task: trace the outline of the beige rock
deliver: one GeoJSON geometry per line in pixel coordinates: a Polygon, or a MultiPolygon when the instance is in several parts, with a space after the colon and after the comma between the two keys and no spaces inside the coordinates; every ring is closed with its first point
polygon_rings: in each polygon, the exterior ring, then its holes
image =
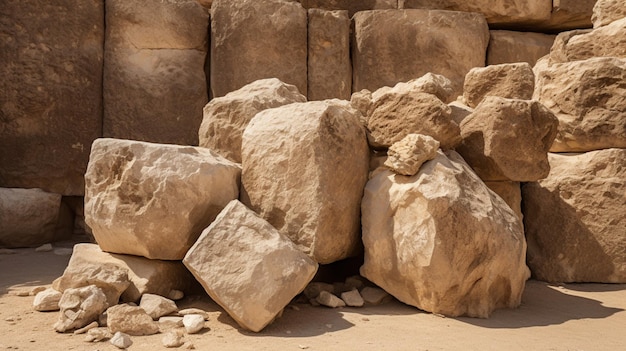
{"type": "Polygon", "coordinates": [[[548,175],[549,171],[547,153],[557,133],[558,120],[547,108],[537,101],[511,99],[489,96],[461,123],[461,133],[463,140],[457,150],[474,170],[481,179],[488,181],[533,181],[544,178],[548,175]]]}
{"type": "Polygon", "coordinates": [[[534,276],[538,279],[554,282],[581,282],[626,283],[626,237],[624,229],[626,225],[626,149],[606,149],[582,154],[549,154],[551,172],[547,178],[536,183],[527,183],[522,187],[525,218],[526,235],[528,242],[528,263],[534,276]]]}
{"type": "Polygon", "coordinates": [[[366,122],[372,102],[372,92],[366,89],[362,90],[357,92],[354,92],[351,96],[350,101],[350,105],[355,109],[361,113],[361,120],[364,126],[368,123],[366,122]]]}
{"type": "Polygon", "coordinates": [[[104,76],[104,111],[103,136],[108,137],[176,144],[198,145],[197,131],[202,119],[201,110],[208,100],[208,95],[204,67],[208,46],[209,13],[200,5],[190,0],[147,1],[107,0],[106,5],[106,30],[104,76]]]}
{"type": "Polygon", "coordinates": [[[302,250],[322,265],[346,258],[354,254],[359,245],[360,202],[364,185],[367,181],[369,154],[365,132],[358,119],[358,112],[352,109],[346,101],[334,100],[292,104],[260,112],[249,124],[243,135],[242,154],[243,165],[242,184],[247,196],[242,198],[243,202],[273,225],[279,232],[289,237],[302,250]]]}
{"type": "Polygon", "coordinates": [[[453,83],[447,78],[442,75],[434,74],[429,72],[419,78],[411,80],[407,82],[400,82],[391,87],[382,87],[373,92],[371,97],[374,103],[376,101],[390,92],[401,92],[426,93],[434,95],[444,103],[448,103],[455,100],[453,83]]]}
{"type": "Polygon", "coordinates": [[[162,344],[167,348],[176,348],[182,346],[184,343],[183,337],[179,334],[176,332],[171,331],[166,333],[165,333],[162,338],[162,344]]]}
{"type": "Polygon", "coordinates": [[[139,256],[112,254],[104,252],[95,244],[75,244],[72,256],[62,276],[54,282],[53,286],[62,291],[71,287],[76,287],[85,283],[100,270],[102,266],[114,266],[126,272],[130,284],[122,293],[120,299],[125,302],[138,302],[143,294],[155,294],[163,296],[173,289],[187,290],[190,286],[189,282],[194,279],[181,262],[172,261],[150,260],[139,256]]]}
{"type": "Polygon", "coordinates": [[[484,182],[487,187],[503,199],[506,203],[510,207],[520,220],[520,224],[522,224],[523,214],[521,208],[522,197],[521,194],[521,186],[519,182],[502,181],[498,181],[494,182],[487,181],[484,182]]]}
{"type": "Polygon", "coordinates": [[[384,164],[386,166],[396,173],[411,176],[416,174],[423,163],[436,157],[440,143],[432,137],[419,134],[409,134],[400,141],[393,144],[388,151],[388,157],[384,164]]]}
{"type": "Polygon", "coordinates": [[[352,87],[352,65],[350,59],[350,21],[347,11],[331,11],[316,9],[308,9],[308,70],[307,75],[308,89],[308,100],[321,100],[335,98],[349,100],[351,95],[352,87]]]}
{"type": "Polygon", "coordinates": [[[167,298],[158,295],[152,294],[143,294],[139,306],[145,310],[148,315],[154,319],[152,320],[157,320],[161,317],[175,312],[179,309],[178,308],[175,302],[167,298]]]}
{"type": "Polygon", "coordinates": [[[366,304],[371,305],[379,305],[387,301],[390,297],[389,293],[388,293],[382,289],[375,287],[371,287],[367,286],[362,289],[360,293],[366,304]]]}
{"type": "Polygon", "coordinates": [[[0,188],[0,246],[12,248],[25,247],[35,247],[52,241],[55,237],[55,229],[60,212],[61,200],[61,195],[45,192],[40,189],[18,189],[0,188]]]}
{"type": "Polygon", "coordinates": [[[183,317],[183,323],[185,330],[188,334],[195,334],[199,332],[204,328],[205,320],[204,316],[200,314],[188,314],[183,317]]]}
{"type": "Polygon", "coordinates": [[[352,17],[356,12],[368,10],[394,9],[398,9],[398,0],[369,0],[365,1],[353,0],[298,0],[302,5],[304,7],[308,9],[313,8],[319,8],[329,10],[346,10],[349,12],[349,16],[352,17]]]}
{"type": "Polygon", "coordinates": [[[33,302],[33,306],[34,310],[39,311],[55,311],[59,310],[59,302],[62,296],[62,292],[56,290],[52,288],[49,288],[45,290],[38,293],[35,297],[33,302]]]}
{"type": "Polygon", "coordinates": [[[623,0],[597,0],[593,8],[593,13],[591,19],[593,23],[593,28],[599,28],[606,25],[610,24],[614,21],[619,20],[626,17],[626,5],[623,0]]]}
{"type": "Polygon", "coordinates": [[[294,85],[286,84],[275,78],[268,78],[255,81],[235,91],[229,93],[222,97],[213,98],[203,109],[204,117],[198,133],[201,147],[209,148],[232,161],[241,163],[241,138],[245,128],[253,117],[260,111],[296,102],[306,102],[306,97],[298,92],[294,85]]]}
{"type": "Polygon", "coordinates": [[[490,39],[487,54],[487,65],[491,65],[520,62],[527,62],[533,67],[538,59],[550,53],[550,50],[554,42],[556,35],[528,32],[523,32],[500,30],[490,30],[490,39]]]}
{"type": "Polygon", "coordinates": [[[535,73],[537,78],[534,98],[538,100],[551,110],[559,120],[559,127],[556,139],[550,150],[554,152],[569,152],[588,151],[614,147],[626,148],[626,119],[622,117],[626,111],[626,100],[622,97],[626,96],[626,59],[604,58],[595,58],[590,60],[558,64],[536,69],[535,73]]]}
{"type": "Polygon", "coordinates": [[[392,86],[399,82],[412,80],[429,72],[443,75],[452,81],[456,96],[461,94],[464,76],[471,68],[484,66],[489,36],[487,23],[482,15],[474,13],[431,10],[381,10],[357,12],[353,18],[354,24],[354,35],[352,48],[353,68],[353,92],[365,89],[372,91],[384,86],[392,86]]]}
{"type": "Polygon", "coordinates": [[[272,226],[236,200],[228,204],[215,220],[203,233],[184,258],[183,262],[203,286],[212,299],[225,309],[232,318],[242,327],[257,332],[261,330],[272,321],[295,296],[302,291],[317,271],[317,264],[297,249],[289,239],[276,231],[272,226]]]}
{"type": "Polygon", "coordinates": [[[104,312],[108,306],[106,296],[102,290],[94,285],[91,285],[74,289],[69,289],[65,290],[58,304],[60,310],[60,314],[58,319],[53,328],[58,332],[65,332],[84,327],[90,323],[97,320],[100,314],[104,312]]]}
{"type": "Polygon", "coordinates": [[[111,344],[120,349],[126,349],[132,345],[133,343],[129,335],[118,331],[111,337],[110,342],[111,344]]]}
{"type": "Polygon", "coordinates": [[[365,303],[358,290],[354,289],[349,291],[341,293],[341,298],[345,303],[347,306],[354,307],[362,307],[365,303]]]}
{"type": "Polygon", "coordinates": [[[240,167],[205,148],[157,144],[136,141],[109,139],[98,139],[93,143],[91,158],[85,178],[86,182],[85,215],[87,224],[92,228],[94,236],[103,251],[142,256],[153,259],[180,260],[195,241],[202,231],[229,201],[238,197],[240,167]]]}
{"type": "Polygon", "coordinates": [[[199,314],[203,316],[205,320],[209,320],[209,313],[201,309],[195,308],[186,308],[188,309],[183,309],[178,311],[178,315],[182,316],[190,314],[199,314]]]}
{"type": "Polygon", "coordinates": [[[533,26],[533,30],[548,32],[558,32],[568,30],[591,27],[591,19],[593,7],[596,0],[552,0],[553,6],[551,15],[549,21],[543,21],[540,23],[533,26]]]}
{"type": "Polygon", "coordinates": [[[465,105],[462,101],[455,101],[447,105],[451,108],[451,119],[459,125],[461,124],[464,119],[474,112],[474,109],[470,107],[465,105]]]}
{"type": "Polygon", "coordinates": [[[181,316],[164,316],[159,318],[158,322],[160,331],[163,332],[163,331],[177,328],[184,327],[183,322],[183,317],[181,316]]]}
{"type": "Polygon", "coordinates": [[[346,304],[343,300],[331,293],[326,291],[321,291],[316,300],[320,305],[332,308],[344,307],[347,305],[346,304]]]}
{"type": "Polygon", "coordinates": [[[289,84],[296,85],[302,94],[307,95],[307,12],[299,3],[286,0],[214,0],[211,12],[211,89],[214,97],[222,96],[258,79],[275,77],[289,84]]]}
{"type": "Polygon", "coordinates": [[[396,175],[389,171],[381,171],[371,179],[366,186],[362,209],[365,258],[361,274],[403,302],[430,312],[453,316],[465,315],[486,318],[495,308],[518,307],[529,271],[525,264],[526,246],[519,219],[500,197],[491,192],[456,152],[451,151],[445,155],[441,151],[437,158],[424,164],[419,173],[412,177],[396,175]]]}
{"type": "Polygon", "coordinates": [[[486,96],[495,96],[512,99],[517,99],[528,100],[532,98],[534,90],[534,74],[530,65],[525,63],[513,63],[487,66],[483,68],[474,68],[465,76],[464,91],[463,95],[466,105],[474,108],[480,104],[486,96]]]}
{"type": "Polygon", "coordinates": [[[551,50],[550,59],[550,63],[559,63],[584,60],[596,57],[611,57],[626,58],[626,17],[610,24],[591,31],[581,31],[565,32],[558,35],[551,50]]]}
{"type": "Polygon", "coordinates": [[[150,335],[158,333],[159,331],[158,323],[151,318],[143,308],[126,304],[122,304],[111,307],[107,311],[107,324],[110,331],[112,333],[122,332],[127,334],[136,336],[145,335],[150,335]]]}
{"type": "Polygon", "coordinates": [[[94,321],[87,325],[82,328],[75,330],[74,333],[75,335],[84,334],[86,333],[90,330],[98,327],[99,325],[97,321],[94,321]]]}
{"type": "Polygon", "coordinates": [[[90,143],[102,134],[102,78],[104,27],[104,1],[60,0],[49,2],[2,0],[2,12],[0,50],[0,126],[0,187],[13,188],[40,188],[46,191],[66,195],[84,195],[83,175],[87,166],[90,143]]]}
{"type": "Polygon", "coordinates": [[[88,342],[99,342],[103,340],[108,339],[112,337],[112,335],[106,327],[97,327],[99,328],[94,328],[87,331],[87,335],[85,337],[85,341],[88,342]]]}

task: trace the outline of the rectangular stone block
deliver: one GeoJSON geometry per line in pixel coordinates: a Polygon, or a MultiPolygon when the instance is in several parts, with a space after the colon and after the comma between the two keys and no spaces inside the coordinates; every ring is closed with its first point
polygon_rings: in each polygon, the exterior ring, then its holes
{"type": "Polygon", "coordinates": [[[316,8],[328,10],[347,10],[351,18],[356,12],[368,10],[393,9],[398,9],[398,0],[370,0],[366,1],[360,0],[299,0],[303,7],[307,9],[316,8]]]}
{"type": "Polygon", "coordinates": [[[550,18],[546,21],[539,24],[535,27],[537,31],[546,31],[557,32],[575,29],[591,28],[592,26],[591,18],[594,6],[597,0],[552,0],[553,6],[550,18]]]}
{"type": "Polygon", "coordinates": [[[550,50],[556,36],[548,34],[528,32],[523,32],[500,30],[491,30],[489,45],[487,52],[487,65],[491,65],[520,62],[527,62],[533,67],[538,59],[550,53],[550,50]]]}

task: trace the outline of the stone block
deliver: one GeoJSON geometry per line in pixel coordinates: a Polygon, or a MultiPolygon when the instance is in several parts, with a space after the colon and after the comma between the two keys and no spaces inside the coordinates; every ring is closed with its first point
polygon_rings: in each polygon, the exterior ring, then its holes
{"type": "Polygon", "coordinates": [[[469,106],[474,108],[480,104],[486,96],[495,96],[504,98],[528,100],[532,98],[534,91],[534,82],[535,78],[531,66],[527,63],[511,63],[507,64],[493,65],[482,68],[474,68],[465,76],[464,91],[463,95],[465,103],[469,106]]]}
{"type": "Polygon", "coordinates": [[[526,62],[532,66],[542,57],[549,54],[551,48],[554,42],[556,35],[528,32],[523,32],[500,30],[491,30],[489,44],[487,52],[487,65],[492,65],[508,63],[526,62]]]}

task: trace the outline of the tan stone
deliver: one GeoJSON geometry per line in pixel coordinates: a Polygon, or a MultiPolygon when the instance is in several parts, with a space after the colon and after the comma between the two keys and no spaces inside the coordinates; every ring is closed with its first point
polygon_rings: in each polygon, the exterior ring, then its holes
{"type": "Polygon", "coordinates": [[[103,313],[108,306],[106,296],[102,290],[94,285],[90,285],[84,287],[73,289],[68,289],[64,291],[58,305],[60,309],[59,317],[53,328],[58,332],[65,332],[84,327],[90,323],[97,320],[101,313],[103,313]]]}
{"type": "Polygon", "coordinates": [[[308,70],[307,75],[308,89],[308,100],[321,100],[335,98],[349,100],[352,92],[352,65],[350,59],[350,21],[347,11],[331,11],[316,9],[308,9],[308,70]]]}
{"type": "Polygon", "coordinates": [[[490,30],[490,39],[487,54],[487,65],[491,65],[520,62],[527,62],[533,67],[538,59],[548,54],[554,42],[556,35],[528,32],[523,32],[500,30],[490,30]]]}
{"type": "Polygon", "coordinates": [[[614,147],[626,148],[626,120],[623,116],[626,111],[626,100],[622,97],[626,96],[626,59],[606,58],[594,58],[589,60],[535,67],[536,87],[534,98],[538,100],[551,110],[559,120],[559,126],[557,136],[550,150],[554,152],[574,152],[595,150],[614,147]]]}
{"type": "Polygon", "coordinates": [[[530,65],[525,63],[512,63],[508,64],[492,65],[482,68],[474,68],[466,75],[465,79],[463,96],[467,105],[474,108],[480,104],[486,96],[495,96],[512,99],[517,99],[528,100],[532,98],[534,90],[534,74],[530,65]]]}
{"type": "Polygon", "coordinates": [[[203,286],[211,298],[221,306],[244,328],[257,332],[269,324],[297,294],[301,292],[317,272],[317,264],[298,249],[287,237],[282,235],[268,223],[236,200],[228,204],[211,225],[205,229],[200,237],[184,258],[183,262],[203,286]]]}
{"type": "Polygon", "coordinates": [[[102,134],[102,76],[104,29],[104,1],[62,0],[40,2],[36,1],[2,0],[0,29],[0,112],[0,187],[13,188],[40,188],[46,191],[66,195],[84,195],[83,175],[87,166],[91,142],[102,134]]]}
{"type": "Polygon", "coordinates": [[[549,32],[558,32],[568,30],[583,28],[590,28],[592,12],[596,0],[552,0],[553,6],[551,15],[549,20],[545,21],[533,26],[533,30],[549,32]]]}
{"type": "Polygon", "coordinates": [[[208,149],[198,147],[156,144],[129,140],[99,139],[93,143],[90,162],[85,176],[86,182],[85,213],[86,222],[92,228],[94,236],[103,251],[143,256],[152,259],[181,260],[203,230],[229,201],[238,197],[240,167],[208,149]]]}
{"type": "Polygon", "coordinates": [[[492,96],[488,96],[461,124],[461,133],[463,140],[457,150],[478,175],[482,179],[486,181],[533,181],[544,178],[549,174],[549,167],[547,156],[548,151],[557,133],[558,120],[547,108],[537,101],[501,98],[492,96]]]}
{"type": "Polygon", "coordinates": [[[407,82],[400,82],[391,87],[381,87],[372,93],[372,97],[373,103],[390,92],[420,92],[434,95],[443,102],[447,103],[451,102],[455,99],[453,83],[447,78],[438,74],[434,74],[429,72],[419,78],[411,80],[407,82]]]}
{"type": "Polygon", "coordinates": [[[464,76],[471,68],[484,66],[489,36],[487,24],[482,14],[433,10],[380,10],[357,12],[353,18],[354,24],[354,34],[352,47],[353,69],[353,92],[365,89],[372,91],[384,86],[392,86],[399,82],[412,80],[430,72],[443,75],[452,81],[456,96],[461,94],[464,76]]]}
{"type": "Polygon", "coordinates": [[[416,174],[423,163],[436,157],[440,143],[432,137],[419,134],[409,134],[400,141],[395,143],[389,148],[387,160],[383,164],[396,173],[409,176],[416,174]]]}
{"type": "Polygon", "coordinates": [[[461,122],[472,113],[473,113],[474,109],[470,107],[465,105],[462,101],[455,101],[447,105],[451,108],[451,119],[460,126],[461,122]]]}
{"type": "Polygon", "coordinates": [[[626,149],[607,149],[580,154],[550,154],[551,173],[547,178],[537,183],[528,183],[523,186],[523,191],[526,234],[528,242],[528,263],[536,279],[557,282],[626,283],[626,237],[624,229],[626,225],[626,149]]]}
{"type": "Polygon", "coordinates": [[[122,332],[127,334],[136,336],[147,335],[152,335],[159,332],[158,322],[156,322],[145,312],[143,308],[136,306],[132,306],[125,304],[120,304],[107,309],[107,325],[110,332],[113,333],[122,332]]]}
{"type": "Polygon", "coordinates": [[[362,307],[365,303],[362,297],[357,289],[354,289],[349,291],[341,293],[341,298],[345,303],[347,306],[354,307],[362,307]]]}
{"type": "Polygon", "coordinates": [[[153,294],[143,294],[139,306],[139,307],[143,308],[146,312],[153,320],[157,320],[161,317],[178,311],[178,307],[174,301],[159,295],[153,294]]]}
{"type": "Polygon", "coordinates": [[[296,85],[302,94],[307,95],[307,11],[297,2],[282,0],[214,0],[211,13],[211,89],[214,97],[222,96],[258,79],[277,78],[289,84],[296,85]]]}
{"type": "Polygon", "coordinates": [[[626,3],[622,0],[597,0],[593,8],[593,13],[591,19],[593,23],[593,28],[598,28],[609,24],[614,21],[619,20],[626,17],[626,3]]]}
{"type": "Polygon", "coordinates": [[[365,258],[361,274],[403,302],[427,311],[452,316],[488,317],[495,308],[516,307],[520,304],[525,282],[529,275],[525,262],[526,246],[519,219],[502,199],[489,190],[457,153],[450,151],[447,156],[440,152],[437,158],[424,164],[419,173],[411,177],[396,175],[390,171],[381,171],[368,182],[362,204],[363,238],[365,249],[365,258]]]}
{"type": "Polygon", "coordinates": [[[298,0],[302,5],[304,7],[308,9],[313,8],[319,8],[329,10],[347,10],[351,18],[356,12],[370,10],[393,9],[398,9],[398,0],[369,0],[365,1],[357,0],[298,0]]]}
{"type": "Polygon", "coordinates": [[[345,307],[346,303],[340,298],[329,292],[325,291],[321,291],[316,300],[320,305],[332,308],[345,307]]]}
{"type": "Polygon", "coordinates": [[[266,109],[277,107],[295,102],[306,102],[306,97],[299,93],[294,85],[286,84],[275,78],[268,78],[255,81],[235,91],[229,93],[224,96],[212,99],[204,108],[203,113],[204,117],[198,133],[201,147],[209,148],[232,161],[241,163],[241,138],[245,128],[253,117],[259,112],[266,109]]]}
{"type": "Polygon", "coordinates": [[[522,196],[521,195],[521,187],[520,182],[501,181],[493,182],[488,181],[484,182],[487,187],[503,199],[508,206],[512,209],[519,219],[521,224],[523,219],[523,215],[521,207],[522,196]]]}
{"type": "Polygon", "coordinates": [[[626,58],[626,17],[613,22],[610,24],[591,31],[581,31],[565,32],[558,35],[554,45],[551,50],[550,59],[550,63],[559,63],[584,60],[596,57],[611,57],[626,58]]]}
{"type": "Polygon", "coordinates": [[[56,290],[51,288],[47,288],[36,295],[33,301],[33,309],[37,311],[55,311],[59,310],[59,303],[62,296],[62,292],[56,290]]]}
{"type": "Polygon", "coordinates": [[[359,245],[359,209],[363,188],[367,180],[369,155],[365,132],[358,119],[358,112],[351,108],[347,101],[327,100],[293,104],[260,112],[249,124],[243,135],[242,152],[243,169],[242,174],[242,184],[244,191],[242,201],[281,232],[295,242],[299,248],[323,265],[352,256],[359,245]]]}

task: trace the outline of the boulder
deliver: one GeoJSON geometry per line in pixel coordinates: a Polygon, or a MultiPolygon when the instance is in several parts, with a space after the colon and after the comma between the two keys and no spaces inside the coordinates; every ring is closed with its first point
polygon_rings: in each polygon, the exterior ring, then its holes
{"type": "Polygon", "coordinates": [[[104,32],[104,1],[60,0],[49,2],[2,0],[0,54],[0,151],[0,187],[13,188],[40,188],[46,191],[66,195],[84,195],[83,176],[88,162],[90,145],[102,132],[102,79],[104,32]]]}
{"type": "Polygon", "coordinates": [[[208,101],[207,85],[204,70],[208,47],[208,36],[209,14],[203,7],[194,1],[184,0],[150,1],[124,0],[106,0],[106,25],[104,79],[104,111],[103,135],[107,137],[186,145],[197,145],[197,131],[202,119],[201,109],[208,101]]]}
{"type": "Polygon", "coordinates": [[[474,108],[480,104],[486,96],[495,96],[504,98],[528,100],[532,98],[534,90],[534,74],[531,66],[527,63],[513,63],[496,65],[492,65],[482,68],[474,68],[466,75],[465,79],[463,97],[467,105],[474,108]]]}
{"type": "Polygon", "coordinates": [[[504,181],[487,181],[484,182],[487,187],[503,199],[508,206],[510,207],[520,220],[520,224],[522,224],[523,216],[521,205],[522,199],[520,182],[504,181]]]}
{"type": "Polygon", "coordinates": [[[209,148],[226,158],[237,163],[241,163],[241,140],[244,129],[255,115],[260,111],[296,102],[306,102],[306,97],[299,93],[294,85],[286,84],[275,78],[268,78],[255,81],[235,91],[229,93],[222,97],[213,98],[203,109],[203,120],[199,130],[199,146],[209,148]]]}
{"type": "Polygon", "coordinates": [[[275,77],[289,84],[295,85],[302,94],[307,95],[307,11],[297,2],[285,0],[214,0],[211,12],[211,60],[210,71],[212,95],[217,98],[259,79],[275,77]]]}
{"type": "Polygon", "coordinates": [[[555,152],[581,152],[615,147],[620,148],[626,148],[626,120],[623,116],[626,111],[626,100],[622,97],[626,96],[626,59],[606,58],[594,58],[589,60],[558,64],[546,65],[535,70],[536,86],[534,97],[552,111],[559,120],[558,133],[550,151],[555,152]]]}
{"type": "Polygon", "coordinates": [[[386,10],[357,12],[353,17],[354,29],[352,48],[353,68],[353,92],[365,89],[372,91],[384,86],[392,86],[397,83],[417,78],[429,72],[443,75],[452,81],[456,96],[462,92],[463,80],[466,74],[471,68],[484,66],[489,36],[488,27],[483,15],[477,13],[413,9],[415,10],[386,10]]]}
{"type": "Polygon", "coordinates": [[[321,100],[335,98],[349,100],[352,86],[352,65],[350,59],[350,21],[347,11],[331,11],[316,9],[308,9],[308,59],[307,84],[308,100],[321,100]]]}
{"type": "MultiPolygon", "coordinates": [[[[53,288],[59,291],[63,292],[69,289],[94,285],[101,289],[107,298],[108,306],[116,305],[119,301],[121,294],[129,287],[130,283],[127,271],[117,265],[101,262],[82,265],[86,261],[76,257],[73,253],[70,262],[63,275],[53,282],[53,288]]],[[[85,254],[82,251],[79,255],[85,254]]],[[[83,244],[87,246],[92,244],[83,244]]]]}
{"type": "Polygon", "coordinates": [[[554,42],[556,35],[528,32],[523,32],[500,30],[491,30],[489,44],[487,52],[487,65],[491,65],[520,62],[526,62],[533,67],[538,59],[548,54],[554,42]]]}
{"type": "Polygon", "coordinates": [[[387,153],[388,157],[384,165],[396,173],[409,176],[416,174],[423,163],[436,157],[440,143],[431,137],[419,134],[409,134],[400,141],[393,144],[389,149],[387,153]]]}
{"type": "Polygon", "coordinates": [[[69,289],[65,290],[58,304],[60,310],[60,314],[58,319],[53,328],[58,332],[65,332],[84,327],[90,323],[97,320],[102,313],[107,309],[108,305],[106,296],[102,290],[94,285],[91,285],[74,289],[69,289]]]}
{"type": "Polygon", "coordinates": [[[347,102],[338,100],[327,100],[293,104],[263,111],[256,115],[246,129],[243,136],[242,153],[243,168],[242,183],[245,195],[241,200],[282,233],[290,238],[302,250],[322,265],[343,259],[355,254],[359,246],[360,204],[363,188],[367,180],[369,155],[365,132],[358,119],[358,112],[352,109],[347,102]]]}
{"type": "Polygon", "coordinates": [[[591,19],[593,23],[593,28],[599,28],[606,25],[610,24],[614,21],[619,20],[626,17],[626,7],[623,0],[597,0],[593,8],[593,13],[591,19]]]}
{"type": "Polygon", "coordinates": [[[140,301],[139,307],[143,308],[150,317],[154,320],[157,320],[161,317],[175,312],[179,309],[174,301],[164,297],[158,295],[152,294],[143,294],[140,301]]]}
{"type": "MultiPolygon", "coordinates": [[[[317,264],[300,251],[288,238],[282,235],[268,223],[236,200],[228,204],[211,225],[205,229],[200,237],[184,258],[183,262],[202,285],[212,299],[225,309],[232,318],[243,328],[258,332],[271,322],[296,295],[302,291],[317,271],[317,264]]],[[[199,313],[200,319],[204,322],[204,318],[199,313]]]]}
{"type": "Polygon", "coordinates": [[[524,219],[528,244],[528,264],[536,279],[554,282],[575,282],[626,283],[626,191],[626,149],[607,149],[579,154],[549,154],[551,170],[548,177],[538,182],[524,184],[522,188],[524,219]]]}
{"type": "Polygon", "coordinates": [[[557,133],[558,121],[554,115],[547,108],[537,101],[501,98],[489,95],[461,124],[461,133],[463,140],[457,150],[478,175],[482,179],[486,181],[534,181],[547,177],[549,170],[547,153],[557,133]]]}
{"type": "Polygon", "coordinates": [[[345,0],[298,0],[304,8],[310,9],[313,8],[318,8],[328,10],[347,10],[350,18],[357,12],[369,10],[394,9],[398,9],[398,0],[369,0],[365,1],[345,0]]]}
{"type": "Polygon", "coordinates": [[[48,288],[43,291],[37,293],[33,302],[33,306],[34,310],[43,312],[44,311],[55,311],[59,310],[59,303],[63,293],[52,288],[48,288]]]}
{"type": "Polygon", "coordinates": [[[132,306],[125,304],[121,304],[112,307],[107,310],[107,325],[111,333],[123,332],[127,334],[136,336],[147,335],[152,335],[159,332],[158,322],[155,322],[147,313],[143,308],[136,306],[132,306]]]}
{"type": "Polygon", "coordinates": [[[58,194],[48,193],[39,189],[18,189],[0,188],[0,247],[16,248],[23,247],[36,247],[54,240],[56,227],[60,212],[62,196],[58,194]]]}
{"type": "Polygon", "coordinates": [[[450,151],[446,155],[439,151],[438,157],[424,164],[417,175],[411,177],[401,176],[385,170],[378,172],[367,184],[362,206],[363,238],[365,257],[361,274],[403,302],[427,311],[452,316],[488,317],[495,308],[516,307],[520,304],[525,282],[530,273],[525,263],[526,246],[520,220],[501,198],[490,191],[456,152],[450,151]]]}
{"type": "Polygon", "coordinates": [[[229,201],[238,197],[240,169],[238,165],[227,160],[207,148],[157,144],[129,140],[99,139],[93,143],[90,161],[85,178],[86,183],[85,214],[87,224],[91,227],[95,238],[103,251],[142,256],[152,259],[180,260],[205,228],[229,201]]]}
{"type": "Polygon", "coordinates": [[[550,63],[559,63],[585,60],[596,57],[616,57],[626,59],[626,17],[591,31],[582,31],[564,32],[558,35],[551,50],[550,59],[550,63]]]}

